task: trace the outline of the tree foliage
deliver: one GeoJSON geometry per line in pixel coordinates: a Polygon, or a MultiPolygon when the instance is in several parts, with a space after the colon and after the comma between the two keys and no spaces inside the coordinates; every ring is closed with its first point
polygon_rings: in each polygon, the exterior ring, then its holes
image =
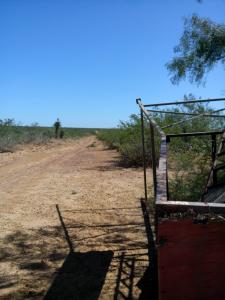
{"type": "Polygon", "coordinates": [[[174,48],[175,56],[166,66],[172,75],[171,79],[173,83],[178,83],[182,79],[188,78],[191,82],[201,83],[205,74],[213,68],[219,62],[225,65],[225,24],[218,24],[207,18],[201,18],[195,14],[189,19],[185,19],[184,26],[184,31],[180,41],[179,45],[174,48]]]}

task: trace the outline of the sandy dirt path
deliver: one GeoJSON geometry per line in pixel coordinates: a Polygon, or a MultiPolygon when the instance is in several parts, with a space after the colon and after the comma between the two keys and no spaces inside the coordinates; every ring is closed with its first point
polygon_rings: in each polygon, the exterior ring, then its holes
{"type": "Polygon", "coordinates": [[[118,166],[118,155],[116,151],[106,150],[102,144],[93,135],[78,140],[61,142],[40,146],[28,146],[14,153],[0,155],[0,299],[52,299],[56,300],[73,299],[89,300],[106,299],[138,299],[141,292],[138,285],[148,265],[148,244],[140,199],[143,195],[142,169],[127,169],[118,166]]]}

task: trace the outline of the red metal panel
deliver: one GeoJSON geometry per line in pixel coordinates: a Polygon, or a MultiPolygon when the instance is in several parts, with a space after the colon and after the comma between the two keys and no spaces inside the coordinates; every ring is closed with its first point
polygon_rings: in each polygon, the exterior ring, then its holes
{"type": "Polygon", "coordinates": [[[171,220],[169,219],[160,221],[158,227],[158,240],[160,245],[158,249],[159,293],[160,300],[225,300],[225,221],[220,222],[217,220],[211,221],[206,224],[194,223],[192,219],[185,219],[171,220]]]}

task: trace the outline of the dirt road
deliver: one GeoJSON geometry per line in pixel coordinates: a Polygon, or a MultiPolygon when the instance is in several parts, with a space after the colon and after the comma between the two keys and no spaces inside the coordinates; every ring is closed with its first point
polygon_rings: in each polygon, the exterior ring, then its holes
{"type": "Polygon", "coordinates": [[[55,299],[80,299],[84,300],[113,299],[138,299],[141,290],[136,286],[148,266],[148,253],[146,233],[140,200],[143,195],[143,188],[142,169],[126,169],[118,166],[118,155],[115,151],[107,150],[95,137],[91,136],[73,141],[55,142],[51,144],[40,146],[28,146],[14,153],[8,153],[0,154],[0,236],[1,240],[0,251],[0,299],[55,299]]]}

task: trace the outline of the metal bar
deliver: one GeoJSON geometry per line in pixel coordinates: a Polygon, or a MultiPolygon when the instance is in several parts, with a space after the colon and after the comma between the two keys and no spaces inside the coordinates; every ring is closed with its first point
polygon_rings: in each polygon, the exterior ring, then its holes
{"type": "Polygon", "coordinates": [[[143,164],[144,180],[144,185],[145,199],[147,202],[147,187],[146,170],[146,161],[145,144],[144,127],[144,119],[142,110],[140,110],[141,116],[141,125],[142,141],[142,148],[143,160],[143,164]]]}
{"type": "MultiPolygon", "coordinates": [[[[216,157],[217,148],[216,141],[216,135],[214,134],[211,135],[212,139],[211,149],[212,165],[213,165],[215,161],[216,157]]],[[[215,172],[214,168],[213,171],[213,185],[216,184],[217,184],[217,172],[215,172]]]]}
{"type": "MultiPolygon", "coordinates": [[[[208,177],[207,183],[205,188],[203,196],[207,193],[208,189],[211,185],[213,178],[213,173],[217,171],[215,169],[216,165],[216,161],[214,161],[214,163],[212,165],[210,173],[208,177]]],[[[218,153],[220,153],[222,151],[223,147],[223,141],[225,138],[225,131],[223,131],[222,138],[222,139],[219,145],[218,153]]]]}
{"type": "Polygon", "coordinates": [[[153,116],[150,116],[148,112],[145,109],[141,102],[141,99],[139,98],[135,100],[137,101],[136,102],[139,106],[141,110],[146,117],[149,121],[158,131],[161,137],[165,137],[165,134],[160,127],[152,117],[153,116]]]}
{"type": "Polygon", "coordinates": [[[151,144],[151,150],[152,166],[153,177],[154,193],[154,199],[156,196],[157,181],[156,176],[156,158],[155,147],[155,143],[154,128],[152,124],[150,122],[150,128],[151,144]]]}
{"type": "Polygon", "coordinates": [[[193,212],[206,213],[225,214],[225,204],[221,203],[217,203],[209,202],[208,203],[202,202],[196,202],[176,201],[156,201],[156,206],[158,210],[158,216],[159,218],[161,214],[178,213],[187,212],[191,210],[192,208],[193,212]]]}
{"type": "MultiPolygon", "coordinates": [[[[200,114],[194,113],[178,112],[169,111],[157,110],[148,109],[147,111],[149,112],[162,113],[169,114],[184,115],[197,116],[200,114]]],[[[205,114],[204,117],[212,117],[225,118],[225,115],[217,115],[205,114]]]]}
{"type": "Polygon", "coordinates": [[[159,159],[159,163],[157,171],[157,184],[156,203],[158,200],[162,200],[166,201],[168,200],[167,195],[168,195],[167,186],[168,188],[167,181],[167,175],[166,177],[167,171],[167,143],[166,138],[165,136],[161,138],[160,152],[159,159]]]}
{"type": "Polygon", "coordinates": [[[210,135],[214,134],[216,135],[224,133],[221,131],[209,131],[207,132],[194,132],[188,133],[172,134],[167,134],[166,136],[168,139],[177,137],[194,136],[199,136],[210,135]]]}
{"type": "Polygon", "coordinates": [[[155,121],[149,114],[145,109],[141,102],[141,99],[136,99],[136,101],[139,106],[142,113],[145,114],[150,123],[157,130],[160,135],[161,141],[160,150],[159,161],[159,165],[158,169],[156,173],[157,182],[156,193],[156,202],[158,198],[159,199],[167,200],[167,178],[165,175],[167,172],[167,158],[166,153],[167,149],[166,140],[166,136],[165,134],[155,121]]]}
{"type": "Polygon", "coordinates": [[[188,104],[197,103],[212,102],[221,101],[225,101],[225,98],[216,98],[214,99],[208,99],[192,100],[183,101],[169,102],[164,102],[152,104],[147,104],[143,105],[144,107],[159,106],[177,105],[182,104],[188,104]]]}
{"type": "Polygon", "coordinates": [[[213,168],[213,171],[217,171],[225,169],[225,164],[224,163],[220,163],[222,164],[219,164],[213,168]]]}
{"type": "Polygon", "coordinates": [[[220,157],[225,155],[225,151],[219,153],[217,153],[217,157],[220,157]]]}
{"type": "MultiPolygon", "coordinates": [[[[197,118],[201,117],[205,115],[203,112],[202,114],[200,114],[196,116],[186,119],[184,119],[178,122],[173,123],[173,124],[162,127],[162,129],[173,127],[173,126],[185,123],[185,122],[190,121],[197,118]]],[[[214,110],[212,113],[212,114],[217,112],[224,111],[225,109],[225,108],[221,108],[223,109],[214,110]]]]}

